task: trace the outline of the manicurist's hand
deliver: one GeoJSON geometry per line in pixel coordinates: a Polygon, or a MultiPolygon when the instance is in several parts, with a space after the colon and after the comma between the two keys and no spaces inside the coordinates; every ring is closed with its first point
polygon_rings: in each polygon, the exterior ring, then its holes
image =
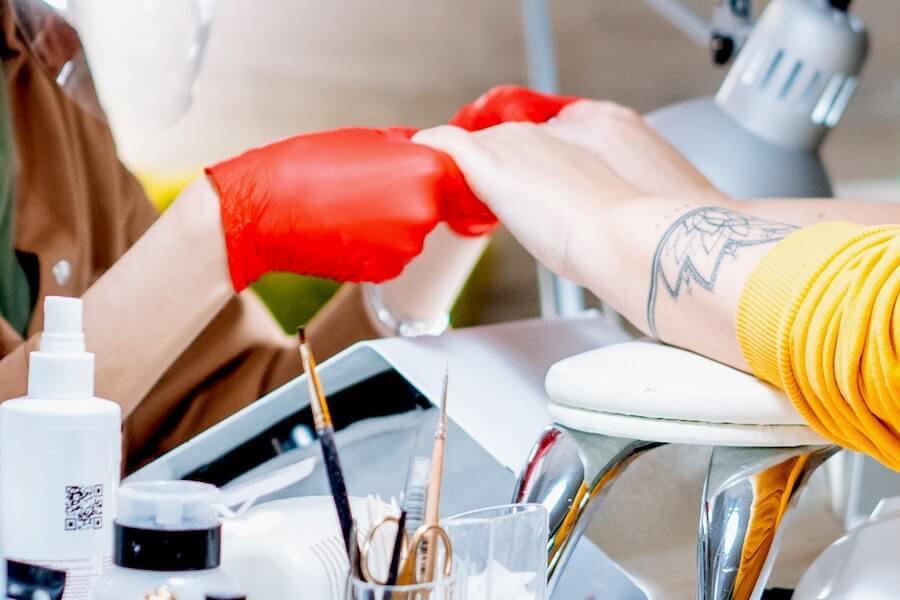
{"type": "Polygon", "coordinates": [[[466,205],[484,209],[471,193],[452,160],[445,153],[409,142],[410,130],[353,128],[297,136],[251,151],[206,169],[219,198],[230,272],[234,287],[238,292],[267,272],[282,271],[329,278],[340,281],[383,281],[396,277],[410,260],[421,252],[425,236],[442,220],[447,219],[463,233],[468,233],[462,223],[466,205]],[[448,198],[457,199],[452,214],[444,210],[448,198]]]}
{"type": "Polygon", "coordinates": [[[493,211],[520,242],[539,260],[553,271],[583,283],[589,257],[585,249],[587,240],[597,236],[596,225],[602,221],[604,211],[625,199],[637,196],[639,191],[588,150],[561,140],[536,125],[521,123],[507,123],[472,134],[450,125],[421,131],[412,140],[448,153],[459,166],[472,190],[493,211]]]}

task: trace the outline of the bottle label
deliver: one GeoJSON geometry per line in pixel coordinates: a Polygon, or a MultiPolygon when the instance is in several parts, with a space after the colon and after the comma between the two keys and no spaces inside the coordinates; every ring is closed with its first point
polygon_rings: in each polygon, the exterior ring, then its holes
{"type": "Polygon", "coordinates": [[[21,415],[5,411],[0,421],[0,472],[4,481],[14,484],[0,486],[0,528],[4,550],[14,560],[67,571],[64,600],[88,600],[93,586],[111,560],[113,545],[113,521],[116,515],[116,493],[119,478],[121,439],[119,428],[81,430],[73,428],[69,420],[54,417],[34,421],[29,414],[21,415]]]}
{"type": "Polygon", "coordinates": [[[91,596],[91,590],[106,568],[112,564],[112,556],[106,558],[35,561],[23,561],[51,570],[65,572],[65,585],[62,600],[89,600],[91,596]]]}

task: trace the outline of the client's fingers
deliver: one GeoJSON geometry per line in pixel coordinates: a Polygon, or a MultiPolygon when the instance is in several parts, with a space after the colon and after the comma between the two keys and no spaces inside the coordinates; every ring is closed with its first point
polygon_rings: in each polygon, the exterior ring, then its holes
{"type": "Polygon", "coordinates": [[[573,103],[563,108],[558,114],[557,119],[562,121],[571,120],[577,120],[594,117],[611,117],[636,122],[643,121],[643,116],[632,108],[610,101],[584,99],[573,103]]]}
{"type": "Polygon", "coordinates": [[[491,178],[493,160],[492,154],[479,140],[476,136],[458,127],[447,125],[419,131],[411,140],[416,143],[426,145],[444,152],[450,156],[459,168],[473,192],[483,201],[489,202],[489,196],[486,181],[491,178]]]}
{"type": "Polygon", "coordinates": [[[442,209],[444,218],[451,228],[462,235],[475,236],[491,233],[497,226],[497,218],[488,206],[489,191],[490,185],[487,181],[492,170],[485,167],[490,161],[489,154],[473,135],[460,128],[448,125],[422,130],[411,139],[415,143],[428,146],[445,154],[454,162],[467,188],[464,193],[457,187],[457,193],[445,195],[442,209]]]}
{"type": "Polygon", "coordinates": [[[467,174],[471,171],[477,171],[480,164],[484,159],[486,153],[475,137],[461,128],[450,125],[443,125],[433,128],[420,130],[412,138],[413,142],[431,147],[445,152],[451,156],[463,172],[467,174]]]}

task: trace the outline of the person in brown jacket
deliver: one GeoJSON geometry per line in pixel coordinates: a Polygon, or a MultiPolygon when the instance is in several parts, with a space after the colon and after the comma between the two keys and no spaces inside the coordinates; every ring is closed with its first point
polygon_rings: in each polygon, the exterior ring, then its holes
{"type": "MultiPolygon", "coordinates": [[[[0,0],[1,58],[6,85],[0,87],[0,358],[0,401],[25,393],[28,353],[36,347],[43,320],[40,308],[46,295],[78,296],[84,299],[86,339],[96,358],[96,392],[121,404],[125,416],[126,470],[130,471],[223,419],[298,374],[301,366],[293,339],[284,334],[258,299],[249,290],[235,295],[233,243],[224,244],[218,191],[210,180],[202,177],[188,187],[170,209],[160,216],[128,170],[119,162],[114,141],[105,120],[88,111],[58,84],[60,74],[82,55],[78,37],[68,24],[39,0],[0,0]]],[[[347,284],[308,326],[320,359],[379,331],[367,315],[360,288],[347,284]]],[[[405,235],[411,226],[413,244],[439,221],[426,206],[413,224],[400,215],[386,224],[405,235]]],[[[323,224],[323,234],[347,241],[346,223],[323,224]]]]}

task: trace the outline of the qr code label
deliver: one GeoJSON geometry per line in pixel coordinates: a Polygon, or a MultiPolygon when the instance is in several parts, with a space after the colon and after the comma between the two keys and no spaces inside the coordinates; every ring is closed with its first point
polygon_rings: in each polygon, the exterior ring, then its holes
{"type": "Polygon", "coordinates": [[[93,529],[101,529],[103,525],[103,484],[87,486],[65,486],[65,522],[64,527],[66,531],[73,531],[93,529]]]}

